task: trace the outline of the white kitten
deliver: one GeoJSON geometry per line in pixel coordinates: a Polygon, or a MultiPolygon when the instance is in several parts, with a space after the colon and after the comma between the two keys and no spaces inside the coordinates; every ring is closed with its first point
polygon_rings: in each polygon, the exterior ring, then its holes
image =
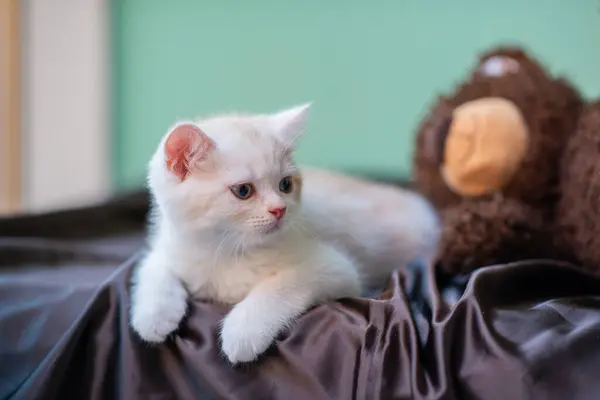
{"type": "Polygon", "coordinates": [[[422,214],[433,215],[420,198],[413,202],[409,193],[397,190],[392,193],[378,185],[330,174],[311,173],[316,184],[307,186],[310,199],[305,210],[300,207],[301,199],[308,199],[303,193],[303,180],[292,158],[294,143],[304,130],[308,106],[301,106],[270,115],[231,115],[175,125],[167,134],[150,162],[149,185],[155,200],[155,229],[149,253],[137,269],[132,294],[131,324],[134,330],[146,341],[160,342],[176,329],[186,312],[188,296],[236,305],[223,321],[221,333],[222,350],[231,362],[251,361],[269,347],[278,333],[309,307],[329,300],[360,295],[362,284],[378,284],[388,275],[392,267],[399,267],[406,259],[428,254],[432,243],[437,241],[435,227],[425,218],[427,229],[418,227],[411,237],[405,225],[413,222],[401,208],[405,203],[422,214]],[[336,185],[346,184],[345,195],[355,195],[346,201],[337,201],[336,185]],[[373,209],[373,201],[393,209],[383,218],[384,208],[373,209]],[[406,250],[401,259],[395,258],[400,251],[379,251],[390,247],[406,250]],[[400,221],[389,214],[405,218],[397,229],[391,225],[400,221]],[[359,190],[363,187],[373,193],[372,198],[359,190]]]}

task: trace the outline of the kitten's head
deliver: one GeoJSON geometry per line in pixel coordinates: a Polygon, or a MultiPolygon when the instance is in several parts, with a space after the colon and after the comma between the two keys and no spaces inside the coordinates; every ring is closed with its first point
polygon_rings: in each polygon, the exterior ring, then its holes
{"type": "Polygon", "coordinates": [[[246,247],[263,243],[288,228],[293,219],[298,215],[302,182],[300,174],[292,157],[296,140],[304,133],[309,104],[268,115],[231,115],[219,116],[194,122],[178,122],[168,131],[150,163],[149,186],[162,212],[174,223],[190,232],[202,232],[230,236],[233,242],[242,242],[246,247]]]}

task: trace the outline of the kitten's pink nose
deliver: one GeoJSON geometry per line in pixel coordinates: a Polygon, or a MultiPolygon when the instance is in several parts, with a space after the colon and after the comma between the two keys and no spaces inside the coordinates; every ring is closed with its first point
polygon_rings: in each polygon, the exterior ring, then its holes
{"type": "Polygon", "coordinates": [[[286,211],[286,207],[279,207],[277,208],[271,208],[267,211],[270,211],[268,212],[275,216],[276,219],[279,220],[284,216],[286,211]]]}

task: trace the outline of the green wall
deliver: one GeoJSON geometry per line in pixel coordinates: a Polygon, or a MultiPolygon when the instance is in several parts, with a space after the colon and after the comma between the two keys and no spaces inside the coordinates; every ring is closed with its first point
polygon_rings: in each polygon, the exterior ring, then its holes
{"type": "Polygon", "coordinates": [[[409,175],[414,130],[427,106],[440,91],[447,90],[462,77],[478,52],[498,43],[523,43],[545,61],[554,72],[567,73],[588,97],[600,94],[600,3],[596,0],[506,0],[502,1],[380,0],[306,0],[302,1],[236,0],[113,0],[114,64],[114,179],[119,188],[142,184],[147,160],[167,127],[175,120],[235,109],[264,112],[307,101],[314,101],[310,132],[301,144],[298,155],[300,162],[335,168],[399,175],[409,175]]]}

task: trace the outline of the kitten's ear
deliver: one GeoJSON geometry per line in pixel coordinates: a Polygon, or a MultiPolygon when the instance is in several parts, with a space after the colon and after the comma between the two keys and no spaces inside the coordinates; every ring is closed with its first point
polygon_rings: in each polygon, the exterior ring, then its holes
{"type": "Polygon", "coordinates": [[[312,103],[307,103],[302,105],[290,108],[279,112],[270,116],[271,121],[275,135],[288,146],[294,147],[296,141],[303,135],[306,130],[307,126],[308,113],[312,103]]]}
{"type": "Polygon", "coordinates": [[[201,162],[207,159],[210,154],[216,147],[213,141],[195,124],[191,122],[181,122],[174,125],[170,130],[164,144],[165,161],[168,170],[175,174],[182,181],[187,177],[191,169],[201,162]]]}

